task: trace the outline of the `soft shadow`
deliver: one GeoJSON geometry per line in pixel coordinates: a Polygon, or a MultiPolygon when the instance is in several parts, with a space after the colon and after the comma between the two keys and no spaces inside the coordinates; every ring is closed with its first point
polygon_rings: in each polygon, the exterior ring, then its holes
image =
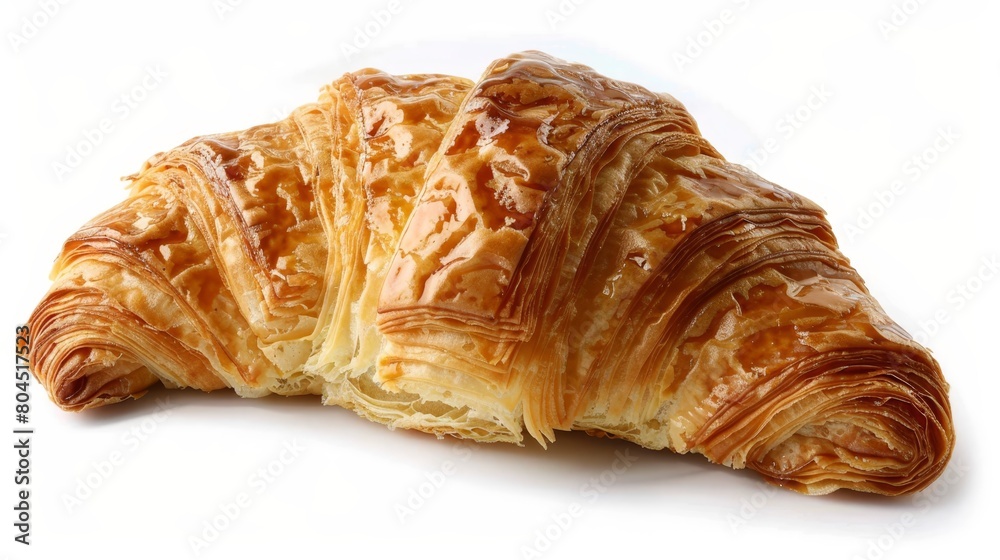
{"type": "MultiPolygon", "coordinates": [[[[182,414],[185,408],[210,408],[225,422],[246,413],[265,411],[270,415],[289,415],[297,417],[292,420],[313,432],[356,432],[359,438],[375,446],[384,445],[430,456],[437,454],[446,457],[451,446],[470,442],[450,437],[441,438],[414,430],[392,430],[338,407],[321,406],[320,396],[310,395],[289,397],[274,395],[258,398],[242,398],[227,389],[208,393],[190,389],[167,389],[159,385],[151,389],[142,397],[107,406],[67,415],[69,419],[85,428],[102,428],[139,420],[164,408],[169,408],[173,414],[182,414]]],[[[502,443],[490,444],[473,444],[476,455],[490,458],[486,463],[494,462],[503,464],[506,469],[514,465],[519,477],[527,472],[546,477],[553,474],[561,476],[583,476],[597,474],[611,467],[617,451],[635,459],[626,484],[637,484],[664,479],[663,468],[669,468],[671,479],[677,481],[715,471],[730,472],[726,468],[711,464],[701,455],[685,455],[645,449],[624,440],[590,436],[582,432],[556,432],[557,440],[544,449],[527,435],[523,446],[502,443]]],[[[734,476],[743,477],[747,473],[735,472],[734,476]]]]}
{"type": "Polygon", "coordinates": [[[168,389],[158,383],[139,399],[130,399],[113,405],[91,409],[70,415],[74,420],[85,425],[89,424],[98,427],[136,419],[165,408],[177,410],[192,406],[206,406],[222,409],[265,409],[291,411],[315,407],[319,405],[319,396],[310,395],[287,397],[274,395],[258,398],[243,398],[229,390],[205,392],[194,389],[168,389]]]}
{"type": "MultiPolygon", "coordinates": [[[[88,428],[107,427],[140,419],[165,407],[180,415],[187,408],[208,408],[225,421],[251,413],[265,412],[269,415],[289,416],[288,422],[301,425],[321,440],[324,433],[350,433],[377,453],[379,449],[392,447],[395,453],[448,458],[452,445],[471,444],[476,455],[487,459],[475,462],[491,478],[502,479],[516,477],[519,483],[545,488],[557,479],[587,480],[612,467],[620,453],[631,459],[627,477],[620,477],[614,486],[642,499],[655,500],[676,492],[703,492],[717,496],[728,491],[736,499],[763,488],[759,474],[747,469],[736,470],[711,463],[701,455],[650,450],[620,439],[590,436],[582,432],[556,432],[557,440],[544,449],[527,435],[523,446],[508,444],[475,444],[451,437],[441,438],[414,430],[390,430],[342,408],[321,405],[319,396],[311,395],[289,397],[274,395],[258,398],[241,398],[229,389],[207,393],[192,389],[176,390],[157,385],[141,398],[69,415],[70,420],[88,428]]],[[[922,492],[911,496],[889,497],[843,490],[821,497],[802,496],[790,491],[779,490],[782,500],[789,505],[813,506],[820,500],[833,509],[861,509],[888,513],[909,511],[929,500],[935,508],[957,503],[968,497],[970,476],[962,475],[952,482],[943,477],[922,492]]],[[[950,467],[965,471],[972,460],[959,447],[950,467]]]]}

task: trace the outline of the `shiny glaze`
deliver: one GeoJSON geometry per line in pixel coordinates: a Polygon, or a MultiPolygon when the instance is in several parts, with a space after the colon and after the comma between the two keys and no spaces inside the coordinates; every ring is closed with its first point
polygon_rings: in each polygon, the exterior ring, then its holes
{"type": "Polygon", "coordinates": [[[478,82],[442,75],[394,76],[370,69],[345,75],[324,88],[317,102],[298,108],[285,120],[239,132],[199,137],[151,159],[133,179],[131,198],[90,222],[68,241],[53,273],[54,286],[33,315],[38,375],[61,407],[77,410],[140,395],[155,382],[211,390],[230,385],[245,396],[311,393],[391,426],[488,441],[522,442],[524,430],[544,446],[561,430],[578,429],[627,439],[649,448],[701,453],[716,463],[758,470],[768,481],[811,494],[844,488],[896,495],[925,487],[942,471],[954,446],[946,384],[935,360],[884,313],[840,250],[820,207],[725,160],[700,134],[692,116],[675,100],[533,51],[495,61],[478,82]]]}

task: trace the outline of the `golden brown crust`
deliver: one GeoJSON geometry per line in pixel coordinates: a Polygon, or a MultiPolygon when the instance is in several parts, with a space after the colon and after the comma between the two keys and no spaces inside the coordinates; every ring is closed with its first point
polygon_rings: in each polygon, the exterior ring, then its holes
{"type": "Polygon", "coordinates": [[[917,491],[943,471],[954,443],[946,385],[935,359],[886,316],[841,252],[820,207],[723,160],[678,101],[534,51],[495,61],[478,83],[440,75],[393,76],[371,69],[346,75],[325,88],[318,102],[301,107],[283,121],[234,133],[201,137],[151,159],[134,178],[129,199],[98,217],[69,239],[53,272],[54,285],[30,319],[36,337],[34,371],[59,406],[74,411],[140,396],[155,382],[211,390],[229,386],[245,396],[312,393],[387,425],[488,441],[521,442],[524,429],[544,446],[560,430],[577,429],[632,441],[649,448],[701,453],[716,463],[757,470],[770,482],[814,495],[844,488],[892,495],[917,491]]]}

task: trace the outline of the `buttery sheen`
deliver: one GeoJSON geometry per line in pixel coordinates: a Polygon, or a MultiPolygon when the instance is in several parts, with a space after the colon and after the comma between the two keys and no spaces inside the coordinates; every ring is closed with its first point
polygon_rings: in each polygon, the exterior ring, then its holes
{"type": "Polygon", "coordinates": [[[924,489],[944,470],[954,442],[946,383],[934,358],[886,315],[839,249],[829,224],[817,205],[727,161],[701,136],[693,119],[677,100],[534,51],[496,60],[477,83],[445,75],[394,76],[369,69],[348,74],[324,88],[318,102],[300,107],[284,120],[238,132],[199,137],[152,158],[133,177],[128,199],[89,222],[67,241],[52,273],[54,285],[31,317],[35,374],[62,409],[80,410],[139,397],[154,383],[209,391],[229,387],[244,396],[313,394],[386,425],[489,442],[522,442],[525,431],[544,446],[562,429],[627,439],[647,448],[701,453],[715,463],[759,471],[769,482],[814,495],[842,488],[893,495],[924,489]]]}

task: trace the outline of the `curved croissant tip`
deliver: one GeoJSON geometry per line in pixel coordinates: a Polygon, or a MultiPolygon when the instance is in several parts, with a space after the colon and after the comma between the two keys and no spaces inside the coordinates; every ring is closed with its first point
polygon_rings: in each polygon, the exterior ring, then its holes
{"type": "Polygon", "coordinates": [[[948,464],[954,450],[955,438],[949,415],[934,413],[923,399],[915,398],[910,401],[899,401],[898,406],[883,404],[852,412],[851,417],[833,421],[820,421],[803,427],[771,449],[746,465],[761,473],[768,482],[810,495],[821,495],[844,489],[890,496],[908,495],[925,489],[941,476],[948,464]]]}
{"type": "Polygon", "coordinates": [[[95,319],[79,311],[87,297],[81,294],[69,295],[56,292],[49,294],[35,310],[28,323],[32,338],[34,359],[30,370],[40,384],[44,386],[52,402],[64,410],[76,412],[139,397],[160,380],[147,369],[135,355],[118,345],[110,329],[104,332],[102,337],[95,336],[94,329],[98,327],[95,319]]]}
{"type": "Polygon", "coordinates": [[[792,363],[769,376],[758,385],[750,385],[719,408],[693,439],[693,447],[714,461],[739,468],[747,467],[759,472],[770,483],[810,495],[826,494],[842,489],[893,496],[915,493],[928,486],[944,472],[954,449],[955,439],[946,385],[937,362],[913,342],[902,339],[885,340],[878,346],[862,350],[847,345],[792,363]]]}
{"type": "Polygon", "coordinates": [[[869,457],[841,450],[835,457],[814,455],[808,457],[808,463],[790,471],[783,470],[777,460],[769,455],[764,460],[747,465],[762,474],[766,482],[809,495],[823,495],[844,489],[889,496],[900,496],[916,493],[928,487],[946,470],[953,448],[953,439],[943,443],[943,449],[930,451],[923,455],[896,453],[881,457],[869,457]]]}
{"type": "Polygon", "coordinates": [[[157,378],[141,367],[111,368],[101,365],[88,364],[85,358],[81,361],[70,360],[61,364],[59,368],[36,370],[35,374],[40,383],[45,387],[53,403],[65,411],[77,412],[140,397],[146,393],[149,387],[158,382],[157,378]]]}

